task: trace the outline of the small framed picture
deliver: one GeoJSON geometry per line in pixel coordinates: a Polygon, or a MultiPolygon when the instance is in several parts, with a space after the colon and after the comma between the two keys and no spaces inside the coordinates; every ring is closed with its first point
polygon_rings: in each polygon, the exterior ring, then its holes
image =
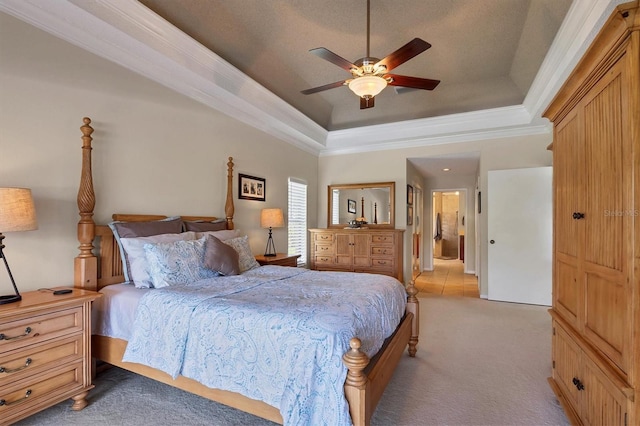
{"type": "Polygon", "coordinates": [[[413,205],[413,188],[411,185],[407,185],[407,204],[409,205],[413,205]]]}
{"type": "Polygon", "coordinates": [[[407,211],[407,225],[409,226],[413,225],[413,208],[412,206],[408,206],[407,211]]]}
{"type": "Polygon", "coordinates": [[[348,199],[348,205],[347,207],[348,213],[352,213],[355,214],[356,212],[356,201],[351,199],[348,199]]]}
{"type": "Polygon", "coordinates": [[[266,201],[266,182],[264,178],[261,178],[243,174],[239,174],[239,199],[243,199],[261,201],[266,201]]]}

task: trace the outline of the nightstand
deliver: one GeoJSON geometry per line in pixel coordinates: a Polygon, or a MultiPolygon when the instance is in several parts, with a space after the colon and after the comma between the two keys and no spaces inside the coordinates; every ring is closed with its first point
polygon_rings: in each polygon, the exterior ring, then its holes
{"type": "Polygon", "coordinates": [[[10,304],[0,305],[0,403],[0,417],[3,422],[12,423],[67,399],[73,398],[72,410],[80,410],[87,405],[86,395],[93,387],[91,380],[91,302],[102,294],[74,288],[70,294],[56,295],[49,291],[22,292],[22,301],[10,304]]]}
{"type": "Polygon", "coordinates": [[[297,267],[297,260],[301,255],[290,255],[283,253],[278,253],[274,256],[255,255],[257,262],[261,265],[273,265],[284,266],[297,267]]]}

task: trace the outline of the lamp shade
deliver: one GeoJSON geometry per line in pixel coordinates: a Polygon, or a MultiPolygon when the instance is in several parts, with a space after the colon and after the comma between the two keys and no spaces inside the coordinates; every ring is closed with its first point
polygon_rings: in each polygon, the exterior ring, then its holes
{"type": "Polygon", "coordinates": [[[360,97],[373,97],[379,94],[387,85],[387,81],[383,78],[378,76],[370,75],[366,75],[364,76],[355,78],[349,82],[349,89],[353,91],[357,95],[360,97]]]}
{"type": "Polygon", "coordinates": [[[31,190],[26,188],[0,188],[0,233],[6,232],[36,230],[38,228],[37,223],[35,210],[31,190]]]}
{"type": "Polygon", "coordinates": [[[274,208],[270,209],[262,209],[261,214],[261,228],[275,228],[284,227],[284,218],[283,214],[282,209],[278,208],[274,208]]]}

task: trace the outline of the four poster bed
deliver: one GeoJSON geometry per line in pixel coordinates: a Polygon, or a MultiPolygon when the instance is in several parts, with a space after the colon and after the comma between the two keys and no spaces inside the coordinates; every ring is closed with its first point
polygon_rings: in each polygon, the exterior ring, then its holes
{"type": "MultiPolygon", "coordinates": [[[[92,120],[84,117],[82,128],[82,171],[78,197],[80,220],[78,224],[79,255],[75,259],[75,287],[103,292],[105,301],[101,306],[94,303],[94,335],[92,339],[92,356],[97,359],[187,391],[278,423],[309,423],[315,414],[306,412],[326,400],[333,406],[345,399],[346,424],[369,425],[372,414],[406,347],[410,356],[415,356],[418,339],[418,308],[417,291],[412,283],[406,288],[393,278],[368,274],[311,271],[306,269],[275,266],[260,266],[233,276],[212,277],[186,286],[178,297],[191,300],[189,307],[174,307],[172,299],[162,299],[163,314],[153,313],[145,319],[158,323],[171,322],[172,334],[179,328],[206,328],[205,332],[214,326],[201,327],[201,321],[194,316],[184,321],[176,319],[176,312],[183,310],[196,311],[203,305],[224,306],[221,310],[237,309],[230,318],[221,319],[219,313],[213,321],[203,317],[202,322],[213,324],[224,322],[227,329],[233,326],[241,330],[242,338],[221,336],[215,328],[212,335],[193,337],[176,349],[186,354],[197,341],[195,352],[203,354],[202,362],[190,362],[198,374],[186,373],[188,366],[180,364],[173,370],[158,366],[153,359],[145,365],[138,359],[161,358],[164,363],[166,356],[155,353],[166,342],[156,335],[148,336],[136,329],[125,337],[114,333],[95,333],[96,316],[99,325],[113,308],[109,302],[117,292],[110,290],[123,287],[128,295],[134,295],[137,304],[136,319],[140,322],[141,311],[151,312],[153,307],[142,302],[153,297],[165,297],[176,288],[137,289],[125,281],[128,258],[123,266],[120,244],[112,226],[94,224],[93,213],[95,203],[91,167],[92,120]],[[347,333],[357,333],[345,336],[334,370],[341,370],[339,392],[332,396],[330,388],[323,389],[332,371],[323,376],[320,397],[300,396],[299,389],[307,387],[308,376],[290,378],[282,389],[293,389],[284,399],[309,399],[311,407],[299,408],[304,402],[294,402],[295,409],[277,407],[278,396],[268,396],[269,390],[257,380],[253,370],[241,371],[258,365],[274,375],[267,380],[277,381],[282,374],[274,364],[285,363],[274,354],[296,353],[295,363],[310,357],[315,370],[324,354],[315,343],[306,343],[308,339],[323,341],[322,347],[347,333]],[[249,341],[254,344],[247,328],[259,328],[261,323],[270,323],[270,328],[255,332],[264,334],[285,329],[300,318],[314,325],[308,331],[287,330],[296,339],[279,348],[278,338],[253,352],[247,350],[249,341]],[[401,311],[394,319],[385,319],[370,306],[380,295],[360,296],[367,291],[353,290],[364,287],[380,288],[380,294],[390,287],[395,291],[400,287],[401,311]],[[225,360],[211,359],[211,353],[217,350],[233,362],[256,355],[249,366],[233,365],[229,371],[248,377],[249,384],[217,387],[211,370],[223,371],[225,360]],[[328,291],[336,293],[343,313],[347,314],[348,321],[363,322],[355,328],[341,328],[340,317],[326,312],[322,318],[307,316],[317,308],[306,299],[326,300],[328,291]],[[278,311],[270,317],[252,317],[256,312],[272,314],[274,307],[265,308],[255,301],[261,298],[277,300],[282,305],[295,305],[294,314],[278,311]],[[387,328],[377,346],[369,341],[366,330],[387,328]],[[336,325],[337,333],[329,337],[317,335],[318,330],[326,327],[336,325]],[[238,317],[251,319],[249,327],[237,326],[238,317]],[[285,324],[272,324],[274,316],[288,318],[285,324]],[[200,289],[209,291],[212,287],[218,293],[201,297],[200,289]],[[240,345],[236,348],[230,345],[230,340],[237,340],[240,345]],[[344,303],[344,299],[355,299],[352,305],[344,303]],[[148,349],[160,339],[159,347],[148,349]],[[244,286],[246,291],[237,291],[237,286],[244,286]]],[[[214,223],[226,232],[234,230],[233,177],[233,162],[230,156],[227,166],[227,190],[224,220],[220,221],[214,217],[184,216],[179,219],[185,223],[214,223]]],[[[162,221],[168,217],[159,215],[118,215],[113,216],[115,223],[135,224],[162,221]]],[[[344,419],[337,412],[336,423],[321,414],[324,424],[342,424],[344,419]]],[[[158,333],[155,323],[146,333],[158,333]]],[[[156,248],[148,243],[144,250],[156,248]]],[[[207,245],[212,240],[204,236],[207,245]]]]}

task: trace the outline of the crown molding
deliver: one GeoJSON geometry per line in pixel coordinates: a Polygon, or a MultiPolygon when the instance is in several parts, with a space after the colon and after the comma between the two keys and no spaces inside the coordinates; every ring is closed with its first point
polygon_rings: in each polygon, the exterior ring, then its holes
{"type": "Polygon", "coordinates": [[[549,132],[550,126],[540,119],[542,111],[550,102],[616,5],[626,0],[574,0],[556,37],[522,105],[458,114],[329,132],[221,58],[179,30],[135,0],[106,1],[64,0],[49,1],[35,0],[0,0],[0,11],[5,12],[70,43],[120,65],[303,150],[316,155],[325,155],[459,142],[549,132]]]}
{"type": "Polygon", "coordinates": [[[217,55],[183,33],[137,1],[129,0],[116,2],[101,0],[88,1],[80,0],[0,0],[0,10],[16,17],[72,44],[120,65],[256,128],[309,152],[316,154],[322,149],[328,132],[320,126],[217,55]]]}
{"type": "Polygon", "coordinates": [[[617,5],[627,2],[629,0],[574,0],[571,5],[563,22],[525,98],[523,104],[533,117],[540,117],[569,76],[617,5]]]}

